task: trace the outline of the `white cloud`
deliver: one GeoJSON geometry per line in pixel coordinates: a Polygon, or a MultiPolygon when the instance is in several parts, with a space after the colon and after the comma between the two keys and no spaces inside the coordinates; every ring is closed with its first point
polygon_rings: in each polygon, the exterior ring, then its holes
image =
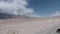
{"type": "MultiPolygon", "coordinates": [[[[27,0],[0,0],[0,9],[3,9],[5,11],[0,11],[0,12],[12,14],[18,15],[22,15],[33,14],[34,10],[31,8],[27,8],[26,5],[28,5],[27,0]],[[10,2],[9,3],[9,1],[10,1],[10,2]]],[[[37,15],[31,15],[29,16],[40,17],[37,15]]]]}
{"type": "Polygon", "coordinates": [[[60,12],[59,11],[55,11],[57,12],[52,14],[48,17],[53,17],[60,16],[60,12]]]}

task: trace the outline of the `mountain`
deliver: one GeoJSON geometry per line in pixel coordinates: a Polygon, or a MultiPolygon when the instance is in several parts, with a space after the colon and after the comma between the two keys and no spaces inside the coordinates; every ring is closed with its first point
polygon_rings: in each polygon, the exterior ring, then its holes
{"type": "Polygon", "coordinates": [[[0,13],[0,19],[6,19],[14,17],[12,16],[14,15],[12,15],[5,13],[0,13]]]}
{"type": "Polygon", "coordinates": [[[31,18],[27,16],[26,16],[14,15],[6,13],[0,13],[0,19],[11,19],[15,18],[13,19],[20,18],[31,18]]]}

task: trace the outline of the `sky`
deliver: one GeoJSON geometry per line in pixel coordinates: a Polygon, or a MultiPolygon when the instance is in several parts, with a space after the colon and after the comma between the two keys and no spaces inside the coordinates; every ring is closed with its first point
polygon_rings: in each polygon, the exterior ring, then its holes
{"type": "Polygon", "coordinates": [[[48,16],[51,17],[60,16],[60,1],[59,3],[60,0],[0,0],[0,12],[5,13],[14,14],[15,15],[19,15],[31,17],[44,17],[48,16]]]}
{"type": "Polygon", "coordinates": [[[60,0],[29,0],[29,7],[33,8],[35,12],[36,13],[42,16],[48,16],[54,13],[56,13],[56,11],[60,12],[60,0]]]}

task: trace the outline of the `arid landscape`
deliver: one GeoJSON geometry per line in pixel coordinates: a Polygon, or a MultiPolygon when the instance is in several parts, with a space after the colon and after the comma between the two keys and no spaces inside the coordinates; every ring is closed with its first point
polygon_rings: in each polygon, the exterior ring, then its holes
{"type": "Polygon", "coordinates": [[[60,27],[58,27],[60,24],[60,18],[52,18],[54,19],[50,18],[43,18],[45,19],[41,18],[27,18],[19,17],[21,18],[18,18],[14,19],[16,18],[12,19],[6,19],[2,20],[4,19],[0,20],[0,34],[54,34],[55,33],[56,34],[56,29],[60,27]]]}
{"type": "Polygon", "coordinates": [[[0,0],[0,34],[60,34],[60,0],[0,0]],[[59,32],[58,30],[59,28],[59,32]]]}

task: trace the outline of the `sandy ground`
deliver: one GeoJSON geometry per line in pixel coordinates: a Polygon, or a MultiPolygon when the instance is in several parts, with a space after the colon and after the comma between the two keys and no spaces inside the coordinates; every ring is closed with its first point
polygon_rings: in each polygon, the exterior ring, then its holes
{"type": "Polygon", "coordinates": [[[16,19],[12,19],[0,20],[0,34],[57,34],[56,31],[57,27],[58,29],[60,24],[60,19],[59,18],[51,19],[32,19],[22,18],[18,18],[16,19]]]}

